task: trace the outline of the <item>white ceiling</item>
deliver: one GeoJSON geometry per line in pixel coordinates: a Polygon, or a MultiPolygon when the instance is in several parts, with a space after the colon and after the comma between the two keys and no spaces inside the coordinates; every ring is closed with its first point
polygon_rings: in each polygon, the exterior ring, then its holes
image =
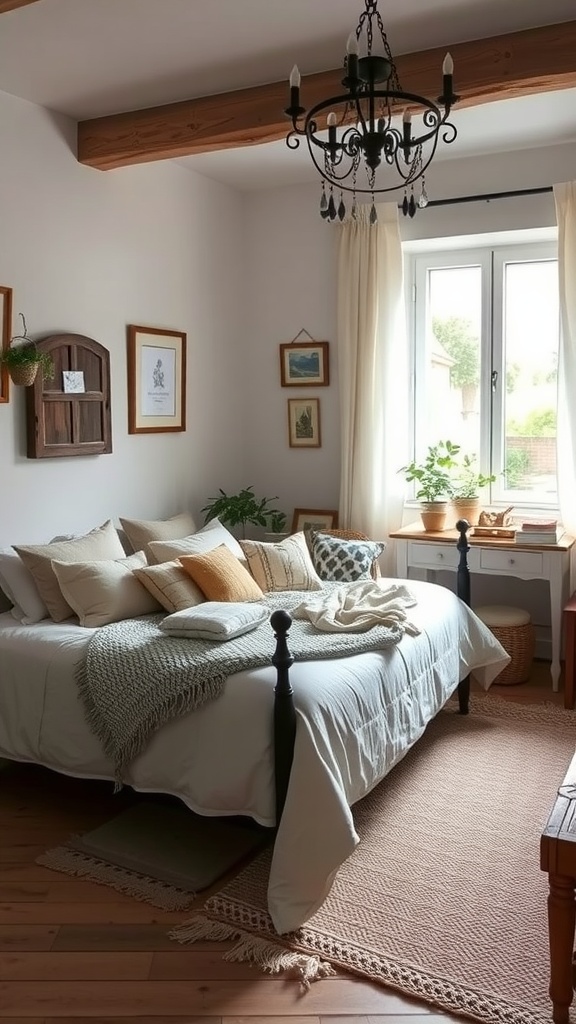
{"type": "MultiPolygon", "coordinates": [[[[0,16],[0,89],[77,119],[82,119],[282,80],[296,61],[304,74],[341,66],[348,33],[354,29],[363,6],[362,0],[43,0],[0,16]]],[[[576,15],[575,0],[465,0],[380,0],[379,8],[392,50],[397,54],[573,19],[576,15]]],[[[454,111],[453,119],[459,131],[458,141],[435,159],[576,140],[576,89],[454,111]]],[[[304,152],[293,153],[280,143],[185,158],[181,163],[241,188],[260,187],[316,179],[304,152]]]]}

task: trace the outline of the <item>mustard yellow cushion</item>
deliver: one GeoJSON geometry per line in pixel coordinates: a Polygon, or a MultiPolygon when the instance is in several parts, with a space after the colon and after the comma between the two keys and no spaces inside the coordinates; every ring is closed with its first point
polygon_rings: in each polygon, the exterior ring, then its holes
{"type": "Polygon", "coordinates": [[[140,582],[161,605],[167,611],[171,613],[177,612],[205,602],[205,597],[203,593],[178,561],[168,561],[160,564],[133,569],[134,574],[140,582]]]}
{"type": "Polygon", "coordinates": [[[322,590],[322,583],[313,565],[303,531],[292,535],[279,543],[267,543],[241,539],[240,544],[246,558],[250,573],[264,592],[322,590]]]}
{"type": "Polygon", "coordinates": [[[199,587],[209,601],[236,602],[262,600],[263,592],[250,574],[226,545],[223,544],[205,554],[181,556],[179,560],[185,570],[199,587]]]}

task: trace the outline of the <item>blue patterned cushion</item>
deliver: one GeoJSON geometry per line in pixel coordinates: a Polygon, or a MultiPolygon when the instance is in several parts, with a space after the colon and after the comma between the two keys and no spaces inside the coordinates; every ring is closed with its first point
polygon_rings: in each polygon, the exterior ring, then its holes
{"type": "Polygon", "coordinates": [[[385,549],[385,544],[380,542],[344,539],[320,532],[314,530],[309,539],[311,554],[315,570],[323,581],[344,582],[354,582],[360,580],[368,580],[372,578],[372,567],[375,560],[385,549]]]}

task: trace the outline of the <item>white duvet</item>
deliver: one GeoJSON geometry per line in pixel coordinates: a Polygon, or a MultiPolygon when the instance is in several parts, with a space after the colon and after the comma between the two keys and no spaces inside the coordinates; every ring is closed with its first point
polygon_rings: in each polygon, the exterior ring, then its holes
{"type": "MultiPolygon", "coordinates": [[[[358,843],[350,806],[379,782],[415,741],[471,669],[486,689],[510,659],[485,625],[447,589],[430,583],[409,581],[416,600],[409,617],[422,632],[387,650],[326,661],[294,664],[290,671],[297,712],[295,755],[284,812],[275,842],[268,892],[269,910],[278,933],[302,926],[325,899],[336,871],[358,843]]],[[[135,790],[173,794],[196,812],[211,815],[248,815],[267,827],[274,824],[272,721],[275,669],[267,667],[229,676],[221,697],[161,728],[125,775],[135,790]]],[[[68,622],[21,625],[7,612],[0,616],[0,757],[38,763],[72,775],[114,779],[113,767],[87,725],[73,676],[93,631],[68,622]]],[[[270,630],[270,651],[275,647],[270,630]]]]}

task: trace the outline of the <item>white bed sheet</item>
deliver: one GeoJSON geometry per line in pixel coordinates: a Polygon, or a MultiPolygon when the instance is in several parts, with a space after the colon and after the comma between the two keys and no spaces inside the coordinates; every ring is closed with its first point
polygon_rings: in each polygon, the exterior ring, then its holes
{"type": "MultiPolygon", "coordinates": [[[[268,892],[269,909],[278,933],[293,930],[305,922],[324,901],[336,871],[358,843],[350,806],[379,782],[417,739],[466,674],[472,670],[486,689],[509,659],[488,628],[446,588],[411,580],[409,585],[418,602],[409,615],[422,631],[419,637],[406,637],[392,649],[327,661],[294,664],[290,672],[297,712],[295,755],[286,802],[274,849],[268,892]]],[[[267,667],[229,676],[221,697],[161,728],[126,773],[126,781],[139,791],[173,793],[194,811],[209,815],[244,814],[265,825],[274,825],[272,718],[275,669],[267,667]]],[[[72,775],[114,779],[113,766],[87,724],[74,678],[92,632],[69,621],[59,624],[49,621],[23,626],[8,613],[0,615],[0,757],[37,763],[72,775]]]]}

